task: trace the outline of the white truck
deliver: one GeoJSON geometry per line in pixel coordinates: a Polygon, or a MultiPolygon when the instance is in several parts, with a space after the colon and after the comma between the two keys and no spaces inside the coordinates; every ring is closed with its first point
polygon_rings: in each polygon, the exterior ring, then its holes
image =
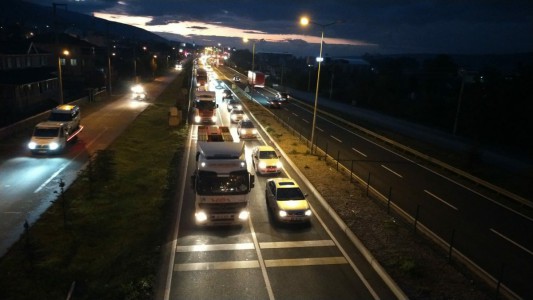
{"type": "Polygon", "coordinates": [[[53,108],[47,121],[41,122],[35,126],[30,142],[28,143],[28,147],[32,153],[44,153],[46,154],[62,152],[70,141],[75,141],[79,132],[84,128],[80,123],[81,118],[79,106],[73,105],[61,105],[53,108]]]}
{"type": "Polygon", "coordinates": [[[249,218],[248,201],[249,194],[254,185],[254,176],[248,170],[244,150],[244,142],[234,142],[228,126],[202,125],[198,127],[197,151],[196,158],[196,167],[194,173],[191,177],[193,188],[195,192],[195,218],[198,225],[241,225],[249,218]]]}

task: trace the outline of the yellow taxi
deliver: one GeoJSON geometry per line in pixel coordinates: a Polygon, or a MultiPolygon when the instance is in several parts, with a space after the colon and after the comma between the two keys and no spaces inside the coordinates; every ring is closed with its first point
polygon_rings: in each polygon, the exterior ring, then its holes
{"type": "Polygon", "coordinates": [[[310,206],[306,198],[307,195],[303,193],[297,183],[292,178],[272,178],[267,180],[265,194],[267,206],[272,212],[277,221],[285,223],[309,223],[312,213],[310,206]]]}

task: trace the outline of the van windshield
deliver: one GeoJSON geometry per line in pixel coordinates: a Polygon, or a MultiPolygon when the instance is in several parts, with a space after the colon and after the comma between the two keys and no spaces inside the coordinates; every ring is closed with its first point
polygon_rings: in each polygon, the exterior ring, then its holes
{"type": "Polygon", "coordinates": [[[57,128],[36,128],[34,131],[34,136],[37,137],[57,137],[59,132],[59,127],[57,128]]]}

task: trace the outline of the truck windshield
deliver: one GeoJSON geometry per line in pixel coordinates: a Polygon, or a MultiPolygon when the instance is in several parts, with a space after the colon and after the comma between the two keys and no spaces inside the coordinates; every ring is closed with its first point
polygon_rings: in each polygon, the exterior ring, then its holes
{"type": "Polygon", "coordinates": [[[37,137],[57,137],[59,132],[59,128],[36,128],[33,135],[37,137]]]}
{"type": "Polygon", "coordinates": [[[71,114],[65,113],[51,113],[49,117],[49,121],[55,121],[59,122],[72,121],[72,117],[71,114]]]}
{"type": "Polygon", "coordinates": [[[228,175],[219,176],[216,172],[204,171],[198,171],[196,182],[197,193],[200,195],[232,195],[245,194],[249,192],[249,175],[247,170],[232,172],[228,175]]]}
{"type": "Polygon", "coordinates": [[[207,109],[215,109],[216,107],[216,103],[213,101],[198,101],[197,100],[196,105],[197,108],[202,110],[207,109]]]}

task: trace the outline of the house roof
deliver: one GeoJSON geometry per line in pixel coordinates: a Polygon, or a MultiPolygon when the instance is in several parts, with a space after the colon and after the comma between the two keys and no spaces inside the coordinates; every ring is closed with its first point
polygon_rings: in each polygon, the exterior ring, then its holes
{"type": "Polygon", "coordinates": [[[45,54],[49,52],[43,50],[35,46],[33,42],[29,41],[11,41],[7,43],[0,43],[0,55],[16,55],[39,54],[45,54]]]}

